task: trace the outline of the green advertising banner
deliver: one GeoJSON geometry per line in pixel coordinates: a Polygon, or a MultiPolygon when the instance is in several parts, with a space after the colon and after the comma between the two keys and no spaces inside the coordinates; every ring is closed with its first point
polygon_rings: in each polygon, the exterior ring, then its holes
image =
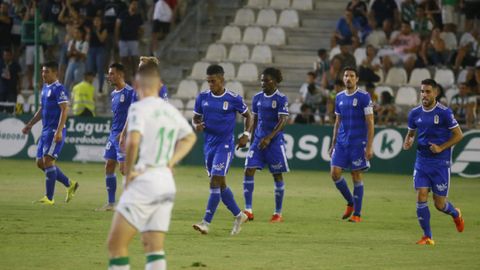
{"type": "MultiPolygon", "coordinates": [[[[328,171],[330,159],[328,152],[331,142],[332,126],[304,125],[288,125],[285,130],[285,136],[287,156],[291,170],[299,169],[328,171]]],[[[67,135],[65,139],[65,144],[59,159],[67,161],[102,162],[104,149],[110,130],[110,119],[97,117],[98,118],[67,118],[67,135]]],[[[415,159],[415,150],[402,151],[403,138],[408,130],[404,128],[376,128],[373,146],[374,157],[371,161],[371,172],[411,174],[413,171],[413,166],[415,159]]],[[[15,117],[6,115],[0,115],[0,157],[23,159],[36,158],[36,144],[41,134],[41,124],[37,124],[28,136],[21,133],[23,126],[30,116],[15,117]]],[[[452,160],[452,172],[463,177],[474,178],[480,178],[480,130],[469,130],[464,133],[464,138],[454,149],[452,160]]],[[[183,162],[183,164],[198,165],[204,166],[203,147],[203,136],[199,133],[199,139],[193,150],[183,162]]],[[[247,149],[236,150],[232,166],[243,167],[247,153],[247,149]]],[[[238,124],[234,132],[239,136],[243,132],[242,125],[238,124]]]]}

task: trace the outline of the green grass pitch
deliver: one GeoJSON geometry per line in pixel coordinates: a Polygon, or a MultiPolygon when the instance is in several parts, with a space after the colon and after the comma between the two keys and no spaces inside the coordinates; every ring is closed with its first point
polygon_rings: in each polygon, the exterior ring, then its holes
{"type": "MultiPolygon", "coordinates": [[[[295,171],[286,175],[286,195],[284,205],[284,224],[272,224],[268,222],[273,210],[273,180],[266,171],[257,172],[254,200],[255,221],[245,224],[241,233],[233,237],[229,235],[234,219],[221,203],[213,220],[210,235],[200,235],[190,226],[202,218],[208,195],[208,180],[202,167],[178,167],[175,173],[178,191],[170,231],[165,242],[169,269],[453,269],[480,269],[480,179],[461,179],[453,176],[450,197],[454,204],[462,209],[466,222],[464,233],[457,233],[450,217],[436,211],[430,200],[431,222],[436,246],[418,246],[414,243],[423,235],[417,223],[415,211],[415,196],[410,175],[389,175],[370,173],[365,174],[365,197],[362,223],[354,224],[339,219],[344,209],[344,202],[326,172],[295,171]]],[[[35,166],[33,161],[0,160],[0,269],[63,269],[107,269],[106,239],[113,213],[99,213],[92,210],[104,203],[106,196],[102,164],[58,163],[65,173],[81,183],[77,195],[70,204],[63,203],[65,190],[58,182],[56,186],[56,204],[53,208],[30,203],[44,195],[44,176],[35,166]]],[[[243,207],[242,180],[242,169],[234,168],[229,173],[227,181],[234,192],[237,202],[243,207]]],[[[143,269],[144,256],[138,236],[130,247],[130,257],[132,269],[143,269]]]]}

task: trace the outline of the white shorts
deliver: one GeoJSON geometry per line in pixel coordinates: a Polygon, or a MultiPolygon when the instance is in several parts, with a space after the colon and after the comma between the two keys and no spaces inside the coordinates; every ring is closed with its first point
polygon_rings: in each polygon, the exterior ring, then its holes
{"type": "Polygon", "coordinates": [[[442,11],[442,20],[444,24],[454,24],[458,23],[458,17],[456,12],[455,11],[455,7],[453,6],[447,5],[446,7],[445,4],[442,8],[441,13],[442,11]]]}
{"type": "Polygon", "coordinates": [[[124,41],[120,40],[118,45],[119,47],[119,56],[122,57],[135,56],[139,56],[139,41],[124,41]]]}
{"type": "Polygon", "coordinates": [[[170,170],[166,168],[149,169],[144,173],[140,175],[130,183],[121,196],[118,204],[115,210],[122,215],[126,220],[140,232],[157,231],[164,232],[168,232],[173,207],[176,190],[173,177],[170,170]]]}
{"type": "MultiPolygon", "coordinates": [[[[28,45],[26,46],[25,59],[26,65],[29,66],[34,65],[35,50],[35,46],[33,45],[28,45]]],[[[39,46],[39,64],[43,64],[44,62],[43,50],[42,46],[39,46]]]]}

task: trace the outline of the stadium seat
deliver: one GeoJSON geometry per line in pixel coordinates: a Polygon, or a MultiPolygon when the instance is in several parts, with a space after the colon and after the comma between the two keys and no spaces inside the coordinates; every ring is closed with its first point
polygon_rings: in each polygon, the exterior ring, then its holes
{"type": "Polygon", "coordinates": [[[223,29],[220,41],[226,43],[236,43],[241,41],[241,31],[239,27],[235,26],[227,26],[223,29]]]}
{"type": "Polygon", "coordinates": [[[270,0],[270,7],[276,9],[286,9],[290,7],[290,0],[270,0]]]}
{"type": "Polygon", "coordinates": [[[35,95],[33,94],[28,97],[26,101],[22,94],[18,94],[16,104],[21,105],[24,113],[34,113],[35,108],[35,95]]]}
{"type": "Polygon", "coordinates": [[[386,84],[393,85],[403,85],[407,83],[407,74],[404,68],[398,67],[392,67],[388,72],[385,81],[386,84]]]}
{"type": "Polygon", "coordinates": [[[402,106],[413,106],[417,105],[417,98],[418,94],[414,87],[400,87],[397,92],[397,94],[395,98],[395,104],[402,106]]]}
{"type": "Polygon", "coordinates": [[[182,100],[180,99],[174,98],[172,98],[168,100],[168,103],[172,104],[172,105],[180,111],[182,112],[184,108],[184,105],[182,100]]]}
{"type": "Polygon", "coordinates": [[[431,75],[428,69],[424,68],[415,68],[411,73],[410,79],[408,83],[410,86],[419,87],[421,86],[421,81],[425,79],[430,79],[431,77],[431,75]]]}
{"type": "Polygon", "coordinates": [[[464,69],[460,71],[457,77],[457,83],[459,84],[465,82],[467,78],[466,78],[469,71],[468,69],[464,69]]]}
{"type": "Polygon", "coordinates": [[[194,114],[193,111],[195,104],[195,99],[192,99],[188,100],[185,106],[185,109],[183,113],[184,117],[189,120],[192,119],[194,114]]]}
{"type": "Polygon", "coordinates": [[[280,15],[280,17],[277,24],[283,27],[290,27],[292,28],[299,27],[300,23],[298,12],[295,10],[283,10],[280,15]]]}
{"type": "Polygon", "coordinates": [[[234,23],[236,25],[246,26],[251,25],[255,23],[255,14],[253,10],[248,8],[242,8],[237,11],[235,16],[234,23]]]}
{"type": "Polygon", "coordinates": [[[362,64],[363,60],[365,60],[367,56],[366,53],[366,48],[358,47],[354,52],[354,56],[356,60],[356,65],[359,66],[362,64]]]}
{"type": "Polygon", "coordinates": [[[205,60],[210,61],[223,61],[227,56],[227,51],[225,45],[221,44],[212,44],[208,47],[206,55],[205,60]]]}
{"type": "Polygon", "coordinates": [[[183,99],[194,98],[197,96],[198,92],[198,86],[195,80],[182,80],[179,84],[177,90],[177,91],[174,96],[176,98],[183,99]]]}
{"type": "Polygon", "coordinates": [[[268,7],[269,0],[249,0],[247,6],[249,7],[260,8],[264,8],[268,7]]]}
{"type": "Polygon", "coordinates": [[[313,1],[311,0],[292,0],[291,7],[291,8],[299,10],[312,10],[313,8],[313,1]]]}
{"type": "Polygon", "coordinates": [[[376,83],[383,83],[385,78],[384,73],[382,69],[379,69],[374,72],[374,73],[379,76],[379,81],[376,83]]]}
{"type": "Polygon", "coordinates": [[[249,59],[249,55],[250,55],[248,46],[247,46],[243,44],[236,44],[236,45],[231,46],[228,58],[229,61],[238,62],[243,62],[249,59]]]}
{"type": "Polygon", "coordinates": [[[243,97],[244,97],[244,91],[243,84],[241,82],[235,81],[230,81],[226,83],[225,88],[230,90],[234,92],[243,97]]]}
{"type": "Polygon", "coordinates": [[[251,61],[257,63],[272,63],[272,52],[269,46],[267,45],[258,45],[254,47],[252,52],[251,61]]]}
{"type": "Polygon", "coordinates": [[[249,44],[258,44],[263,42],[263,32],[261,28],[256,26],[252,26],[254,27],[247,27],[244,32],[243,38],[243,42],[249,44]]]}
{"type": "Polygon", "coordinates": [[[455,84],[455,76],[452,70],[448,69],[437,69],[434,76],[434,80],[445,88],[449,87],[455,84]]]}
{"type": "Polygon", "coordinates": [[[193,67],[192,70],[190,77],[190,78],[195,79],[204,80],[206,76],[206,70],[210,64],[211,63],[205,62],[196,62],[193,67]]]}
{"type": "Polygon", "coordinates": [[[231,80],[235,78],[235,68],[233,64],[228,62],[223,62],[219,64],[219,65],[223,67],[225,73],[224,76],[225,80],[231,80]]]}
{"type": "Polygon", "coordinates": [[[277,15],[274,9],[263,9],[259,11],[257,18],[256,24],[260,26],[267,26],[267,27],[271,26],[276,25],[277,21],[277,15]]]}
{"type": "Polygon", "coordinates": [[[301,109],[302,103],[295,101],[289,105],[289,111],[290,119],[293,121],[297,115],[301,113],[301,109]]]}
{"type": "Polygon", "coordinates": [[[446,91],[445,92],[445,96],[447,100],[448,104],[450,104],[451,100],[453,97],[454,96],[459,92],[458,88],[451,88],[446,91]]]}
{"type": "Polygon", "coordinates": [[[242,81],[247,81],[251,82],[259,80],[258,79],[258,69],[256,65],[252,63],[245,63],[241,64],[238,71],[237,80],[242,81]]]}
{"type": "Polygon", "coordinates": [[[339,46],[336,46],[330,50],[329,56],[329,60],[332,60],[336,55],[341,53],[340,48],[339,46]]]}
{"type": "Polygon", "coordinates": [[[198,89],[201,91],[209,90],[209,85],[207,81],[205,79],[202,83],[200,88],[198,89]]]}
{"type": "Polygon", "coordinates": [[[395,96],[392,88],[388,86],[377,86],[374,91],[377,96],[379,100],[380,103],[381,101],[381,95],[383,92],[387,92],[391,94],[392,97],[395,96]]]}
{"type": "Polygon", "coordinates": [[[284,29],[280,27],[270,27],[267,31],[265,38],[265,43],[271,45],[282,45],[286,44],[286,35],[284,29]]]}

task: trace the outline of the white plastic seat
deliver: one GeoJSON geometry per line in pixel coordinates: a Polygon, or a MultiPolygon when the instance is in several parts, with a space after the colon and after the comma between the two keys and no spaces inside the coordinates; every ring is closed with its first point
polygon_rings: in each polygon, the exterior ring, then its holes
{"type": "Polygon", "coordinates": [[[265,38],[265,43],[271,45],[282,45],[286,44],[286,35],[284,29],[280,27],[270,27],[267,31],[265,38]]]}
{"type": "Polygon", "coordinates": [[[394,92],[392,88],[388,86],[377,86],[375,89],[374,93],[376,94],[379,100],[380,101],[382,93],[384,92],[388,92],[392,97],[394,96],[394,92]]]}
{"type": "Polygon", "coordinates": [[[225,84],[225,88],[230,90],[234,92],[243,97],[244,97],[244,90],[243,85],[241,82],[235,81],[230,81],[225,84]]]}
{"type": "Polygon", "coordinates": [[[461,83],[466,82],[466,78],[469,71],[468,69],[464,69],[460,71],[457,78],[457,82],[458,84],[461,83]]]}
{"type": "Polygon", "coordinates": [[[219,64],[219,65],[223,67],[225,73],[224,76],[225,80],[231,80],[235,78],[235,68],[233,64],[228,62],[223,62],[219,64]]]}
{"type": "Polygon", "coordinates": [[[313,1],[311,0],[292,0],[291,4],[291,8],[299,10],[312,10],[313,8],[313,1]]]}
{"type": "Polygon", "coordinates": [[[300,22],[298,12],[295,10],[283,10],[280,15],[278,22],[278,26],[279,25],[283,27],[290,27],[292,28],[299,27],[300,22]]]}
{"type": "Polygon", "coordinates": [[[382,69],[379,69],[374,72],[378,77],[379,75],[379,79],[378,83],[383,83],[385,78],[384,73],[382,69]]]}
{"type": "Polygon", "coordinates": [[[261,28],[256,26],[252,26],[254,27],[247,27],[244,32],[243,38],[243,42],[249,44],[255,44],[262,43],[263,41],[263,32],[261,28]]]}
{"type": "Polygon", "coordinates": [[[357,66],[361,66],[362,62],[367,58],[366,52],[366,48],[358,47],[354,52],[354,56],[356,60],[356,64],[357,66]]]}
{"type": "Polygon", "coordinates": [[[205,79],[202,83],[200,88],[198,89],[201,91],[209,90],[209,85],[207,81],[205,79]]]}
{"type": "Polygon", "coordinates": [[[249,0],[247,6],[250,7],[259,8],[263,8],[268,7],[269,1],[270,0],[249,0]]]}
{"type": "Polygon", "coordinates": [[[250,55],[248,46],[247,46],[243,44],[236,44],[231,47],[230,50],[228,58],[229,61],[239,62],[243,62],[248,60],[250,55]]]}
{"type": "Polygon", "coordinates": [[[252,52],[251,61],[257,63],[272,63],[272,52],[269,46],[267,45],[258,45],[254,47],[252,52]]]}
{"type": "Polygon", "coordinates": [[[238,25],[245,26],[251,25],[255,23],[255,14],[253,10],[248,8],[241,8],[243,9],[239,9],[236,13],[234,21],[234,24],[238,25]]]}
{"type": "Polygon", "coordinates": [[[296,102],[290,104],[289,108],[289,112],[292,114],[297,114],[301,113],[301,109],[302,103],[296,101],[296,102]]]}
{"type": "Polygon", "coordinates": [[[330,50],[329,56],[329,60],[332,60],[336,55],[341,53],[340,48],[338,45],[336,46],[330,50]]]}
{"type": "Polygon", "coordinates": [[[22,94],[18,94],[16,104],[21,105],[24,113],[29,113],[34,112],[35,108],[35,95],[33,94],[28,97],[26,101],[22,94]]]}
{"type": "Polygon", "coordinates": [[[192,99],[188,100],[185,106],[185,110],[183,112],[184,117],[188,120],[192,119],[194,115],[193,111],[195,104],[195,99],[192,99]]]}
{"type": "Polygon", "coordinates": [[[416,90],[412,87],[400,87],[397,92],[397,94],[395,98],[395,104],[402,106],[413,106],[417,105],[417,98],[418,94],[416,90]]]}
{"type": "Polygon", "coordinates": [[[388,72],[385,81],[386,84],[393,85],[403,85],[407,83],[407,74],[405,69],[400,67],[392,67],[388,72]]]}
{"type": "Polygon", "coordinates": [[[176,98],[172,98],[168,100],[168,103],[172,104],[172,105],[180,111],[183,111],[184,107],[183,101],[180,99],[176,98]]]}
{"type": "Polygon", "coordinates": [[[212,44],[208,47],[206,55],[205,60],[212,61],[223,61],[227,56],[227,51],[225,45],[221,44],[212,44]]]}
{"type": "Polygon", "coordinates": [[[221,42],[228,43],[237,43],[241,41],[241,31],[239,27],[235,26],[227,26],[223,28],[222,34],[220,40],[221,42]]]}
{"type": "Polygon", "coordinates": [[[290,8],[290,0],[270,0],[270,7],[276,9],[285,9],[290,8]]]}
{"type": "Polygon", "coordinates": [[[276,25],[277,21],[277,15],[274,9],[263,9],[261,10],[260,10],[257,17],[256,24],[260,26],[271,26],[276,25]]]}
{"type": "Polygon", "coordinates": [[[176,94],[174,96],[175,98],[186,99],[190,98],[194,98],[197,96],[198,92],[198,86],[195,80],[183,80],[179,83],[176,94]]]}
{"type": "Polygon", "coordinates": [[[428,69],[424,68],[414,68],[412,72],[408,84],[412,86],[419,87],[421,86],[421,82],[426,79],[430,79],[431,77],[431,75],[428,69]]]}
{"type": "Polygon", "coordinates": [[[445,92],[445,96],[449,105],[450,105],[450,103],[454,95],[458,94],[459,90],[458,88],[451,88],[446,91],[445,92]]]}
{"type": "Polygon", "coordinates": [[[258,69],[256,65],[252,63],[245,63],[241,64],[238,71],[237,80],[242,81],[247,81],[251,82],[259,80],[258,79],[258,69]]]}
{"type": "Polygon", "coordinates": [[[192,70],[190,77],[190,78],[195,79],[204,80],[206,77],[206,70],[210,64],[211,63],[205,62],[196,62],[193,67],[192,70]]]}
{"type": "Polygon", "coordinates": [[[434,80],[445,88],[452,86],[455,82],[455,76],[452,70],[448,69],[437,69],[434,76],[434,80]]]}

